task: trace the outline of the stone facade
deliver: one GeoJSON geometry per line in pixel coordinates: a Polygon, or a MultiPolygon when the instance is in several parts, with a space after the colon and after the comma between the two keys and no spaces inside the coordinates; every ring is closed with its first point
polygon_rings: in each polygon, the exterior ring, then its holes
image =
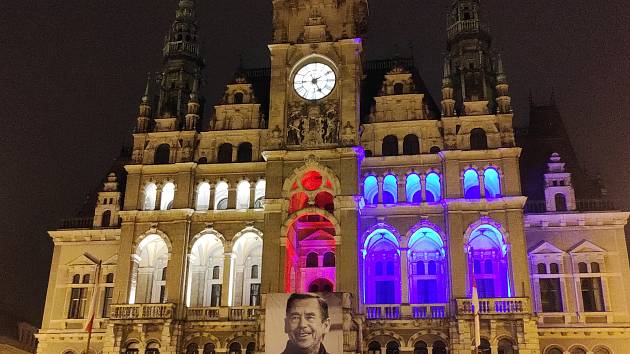
{"type": "Polygon", "coordinates": [[[249,73],[241,69],[214,110],[209,131],[202,131],[203,108],[200,87],[203,64],[199,51],[194,1],[181,0],[165,46],[165,66],[159,81],[159,103],[149,102],[150,83],[141,101],[130,161],[125,166],[125,183],[118,183],[115,174],[109,175],[98,198],[94,219],[88,224],[72,225],[50,232],[55,246],[38,354],[78,354],[86,351],[88,311],[96,308],[91,353],[265,353],[265,304],[270,293],[331,292],[343,293],[343,353],[471,353],[475,335],[471,297],[473,278],[479,288],[481,351],[487,353],[622,353],[629,333],[628,292],[623,285],[630,275],[623,229],[629,214],[618,211],[592,212],[581,209],[559,155],[554,155],[541,186],[548,190],[542,209],[529,211],[521,186],[519,163],[522,150],[515,143],[508,85],[501,58],[490,46],[490,37],[481,19],[478,0],[454,0],[448,15],[448,53],[445,59],[440,109],[410,63],[400,59],[365,64],[363,46],[368,10],[367,0],[274,0],[273,33],[268,93],[256,93],[249,73]],[[317,100],[307,99],[297,86],[312,87],[314,93],[330,84],[333,90],[317,100]],[[295,73],[313,63],[323,71],[300,76],[295,73]],[[571,197],[563,206],[557,192],[571,197]]]}

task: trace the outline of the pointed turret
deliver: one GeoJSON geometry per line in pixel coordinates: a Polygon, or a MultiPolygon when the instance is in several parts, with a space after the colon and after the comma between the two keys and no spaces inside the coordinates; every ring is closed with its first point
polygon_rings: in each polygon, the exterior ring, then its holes
{"type": "Polygon", "coordinates": [[[118,188],[118,181],[115,173],[111,172],[107,177],[106,181],[104,182],[102,191],[98,193],[98,198],[94,217],[93,226],[96,228],[101,228],[114,227],[118,225],[118,218],[120,210],[121,194],[118,188]]]}
{"type": "Polygon", "coordinates": [[[545,181],[545,188],[546,210],[549,212],[563,212],[576,210],[576,206],[575,191],[572,184],[571,173],[566,171],[566,163],[562,162],[559,153],[553,153],[548,164],[548,172],[544,175],[545,181]]]}
{"type": "Polygon", "coordinates": [[[174,119],[180,124],[162,124],[160,130],[178,129],[187,112],[187,104],[195,81],[197,81],[204,66],[204,61],[200,54],[200,49],[198,37],[198,28],[195,3],[191,0],[180,0],[176,13],[176,17],[166,38],[163,50],[164,62],[160,86],[160,97],[157,115],[158,119],[174,119]]]}
{"type": "Polygon", "coordinates": [[[141,102],[139,106],[139,115],[137,119],[137,123],[136,130],[137,133],[144,133],[148,131],[151,117],[151,107],[149,97],[150,75],[148,75],[144,94],[141,99],[141,102]]]}
{"type": "MultiPolygon", "coordinates": [[[[453,0],[451,8],[447,18],[447,26],[448,38],[447,47],[448,53],[446,59],[445,77],[453,90],[453,98],[456,102],[456,109],[460,115],[479,115],[497,113],[511,113],[511,107],[506,76],[503,70],[503,64],[500,57],[492,51],[491,44],[492,40],[487,26],[483,21],[479,0],[453,0]]],[[[447,100],[448,90],[446,90],[444,99],[447,100]]],[[[449,112],[445,112],[445,116],[449,116],[449,112]]]]}
{"type": "Polygon", "coordinates": [[[199,117],[200,106],[198,96],[198,92],[199,80],[195,80],[193,84],[193,88],[190,95],[190,98],[187,105],[187,110],[185,126],[185,130],[196,130],[200,116],[199,117]]]}

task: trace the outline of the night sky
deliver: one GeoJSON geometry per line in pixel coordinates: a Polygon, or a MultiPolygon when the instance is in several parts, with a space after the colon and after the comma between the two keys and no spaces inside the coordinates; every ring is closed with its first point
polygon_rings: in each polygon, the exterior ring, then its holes
{"type": "MultiPolygon", "coordinates": [[[[0,309],[6,308],[35,324],[40,324],[53,245],[44,231],[57,227],[60,218],[73,216],[80,208],[87,192],[98,187],[124,143],[129,142],[147,72],[160,70],[163,39],[174,17],[177,0],[57,0],[1,0],[0,6],[0,153],[3,163],[0,180],[0,309]]],[[[495,41],[494,46],[502,51],[514,101],[516,126],[527,124],[528,92],[532,92],[536,102],[548,102],[552,90],[581,163],[592,173],[601,172],[610,194],[625,208],[630,208],[630,156],[627,151],[630,122],[630,34],[630,8],[626,0],[586,1],[521,0],[517,1],[483,0],[482,4],[495,41]]],[[[271,0],[199,0],[198,13],[207,65],[205,94],[210,104],[216,103],[238,65],[240,53],[246,67],[265,67],[269,63],[267,45],[271,36],[271,0]]],[[[413,43],[413,53],[421,73],[435,98],[440,99],[439,85],[446,38],[445,24],[446,8],[450,0],[370,0],[370,33],[365,43],[367,59],[377,59],[410,54],[409,43],[413,43]]]]}

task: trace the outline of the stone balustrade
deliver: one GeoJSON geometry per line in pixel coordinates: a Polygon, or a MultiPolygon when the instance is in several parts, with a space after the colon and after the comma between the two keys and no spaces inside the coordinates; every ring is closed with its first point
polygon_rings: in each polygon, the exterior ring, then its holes
{"type": "MultiPolygon", "coordinates": [[[[479,299],[479,313],[482,315],[494,315],[517,314],[525,314],[530,312],[529,298],[490,298],[488,299],[479,299]]],[[[467,298],[465,299],[457,299],[456,302],[457,313],[461,315],[472,314],[473,310],[472,300],[467,298]]]]}
{"type": "Polygon", "coordinates": [[[189,321],[246,321],[254,320],[258,313],[259,307],[203,307],[201,308],[188,308],[186,312],[186,319],[189,321]]]}
{"type": "Polygon", "coordinates": [[[364,312],[368,320],[386,320],[409,319],[442,319],[447,317],[448,313],[448,304],[427,304],[395,305],[391,304],[385,305],[364,305],[364,312]]]}
{"type": "Polygon", "coordinates": [[[174,315],[175,304],[166,303],[168,304],[119,304],[111,305],[111,311],[110,318],[113,320],[128,320],[151,319],[171,319],[174,315]]]}

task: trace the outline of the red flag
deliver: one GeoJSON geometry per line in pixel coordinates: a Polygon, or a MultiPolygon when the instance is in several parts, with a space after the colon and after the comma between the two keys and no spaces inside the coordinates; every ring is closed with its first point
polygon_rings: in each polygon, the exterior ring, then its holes
{"type": "Polygon", "coordinates": [[[97,299],[100,270],[101,265],[99,262],[96,267],[95,275],[95,279],[90,306],[90,310],[88,316],[89,320],[86,326],[86,331],[90,334],[92,333],[94,321],[97,305],[97,299]]]}

